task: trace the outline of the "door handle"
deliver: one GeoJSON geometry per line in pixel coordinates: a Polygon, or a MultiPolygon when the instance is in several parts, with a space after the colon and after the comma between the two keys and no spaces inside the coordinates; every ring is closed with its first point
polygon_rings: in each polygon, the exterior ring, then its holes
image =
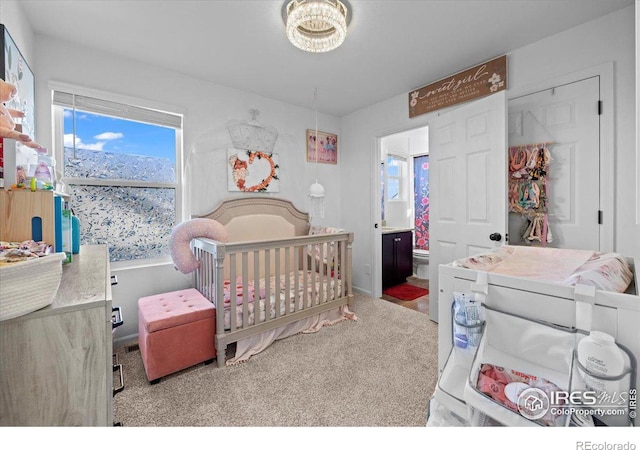
{"type": "Polygon", "coordinates": [[[502,240],[502,237],[500,233],[495,232],[495,233],[490,234],[489,238],[490,240],[498,242],[502,240]]]}

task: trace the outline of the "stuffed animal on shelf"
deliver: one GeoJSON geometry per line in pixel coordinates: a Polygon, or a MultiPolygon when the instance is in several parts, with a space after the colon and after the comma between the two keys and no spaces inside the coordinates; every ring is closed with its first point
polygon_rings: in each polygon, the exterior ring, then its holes
{"type": "Polygon", "coordinates": [[[13,118],[21,118],[25,116],[22,112],[15,110],[6,108],[4,103],[10,101],[17,93],[17,89],[15,86],[0,79],[0,138],[6,138],[13,139],[31,148],[40,149],[43,147],[33,141],[27,134],[16,131],[16,125],[13,118]]]}

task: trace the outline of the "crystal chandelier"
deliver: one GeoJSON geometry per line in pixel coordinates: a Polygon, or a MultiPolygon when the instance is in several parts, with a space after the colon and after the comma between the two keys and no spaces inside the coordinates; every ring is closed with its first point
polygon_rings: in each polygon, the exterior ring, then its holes
{"type": "Polygon", "coordinates": [[[347,29],[347,20],[348,10],[344,3],[338,0],[291,0],[286,7],[286,34],[293,45],[305,51],[312,52],[327,52],[340,46],[346,37],[347,29]]]}

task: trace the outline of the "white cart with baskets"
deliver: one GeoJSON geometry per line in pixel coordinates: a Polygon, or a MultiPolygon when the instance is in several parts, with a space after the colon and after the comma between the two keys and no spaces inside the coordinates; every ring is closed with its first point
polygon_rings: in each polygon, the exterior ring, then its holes
{"type": "Polygon", "coordinates": [[[635,396],[638,383],[637,359],[640,354],[640,304],[638,271],[640,260],[626,259],[635,277],[624,293],[608,292],[584,285],[569,286],[457,267],[452,264],[439,266],[439,379],[429,407],[428,426],[452,425],[457,426],[636,426],[635,396]],[[593,372],[579,363],[577,344],[593,330],[600,331],[612,336],[624,355],[624,369],[617,373],[602,374],[593,372]],[[462,293],[480,309],[482,320],[472,324],[459,322],[454,314],[454,297],[462,293]],[[481,386],[480,380],[495,367],[506,372],[497,374],[518,390],[491,396],[487,386],[481,386]],[[454,337],[454,330],[462,327],[475,334],[480,333],[481,339],[461,345],[454,337]],[[536,387],[545,394],[531,396],[521,395],[526,389],[536,387]],[[585,380],[595,380],[605,389],[595,391],[585,380]]]}

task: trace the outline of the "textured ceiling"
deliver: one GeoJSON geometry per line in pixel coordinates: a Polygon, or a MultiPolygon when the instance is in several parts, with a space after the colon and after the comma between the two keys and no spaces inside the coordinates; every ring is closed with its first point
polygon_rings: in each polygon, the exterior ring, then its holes
{"type": "Polygon", "coordinates": [[[99,0],[83,1],[41,0],[22,0],[20,4],[36,34],[54,37],[183,73],[218,84],[241,89],[284,102],[310,108],[314,105],[314,88],[318,87],[318,109],[339,117],[364,107],[403,93],[564,30],[633,4],[633,0],[533,0],[471,1],[457,0],[435,1],[376,1],[350,0],[352,15],[347,38],[342,46],[328,54],[307,54],[287,42],[282,14],[284,1],[99,0]]]}

